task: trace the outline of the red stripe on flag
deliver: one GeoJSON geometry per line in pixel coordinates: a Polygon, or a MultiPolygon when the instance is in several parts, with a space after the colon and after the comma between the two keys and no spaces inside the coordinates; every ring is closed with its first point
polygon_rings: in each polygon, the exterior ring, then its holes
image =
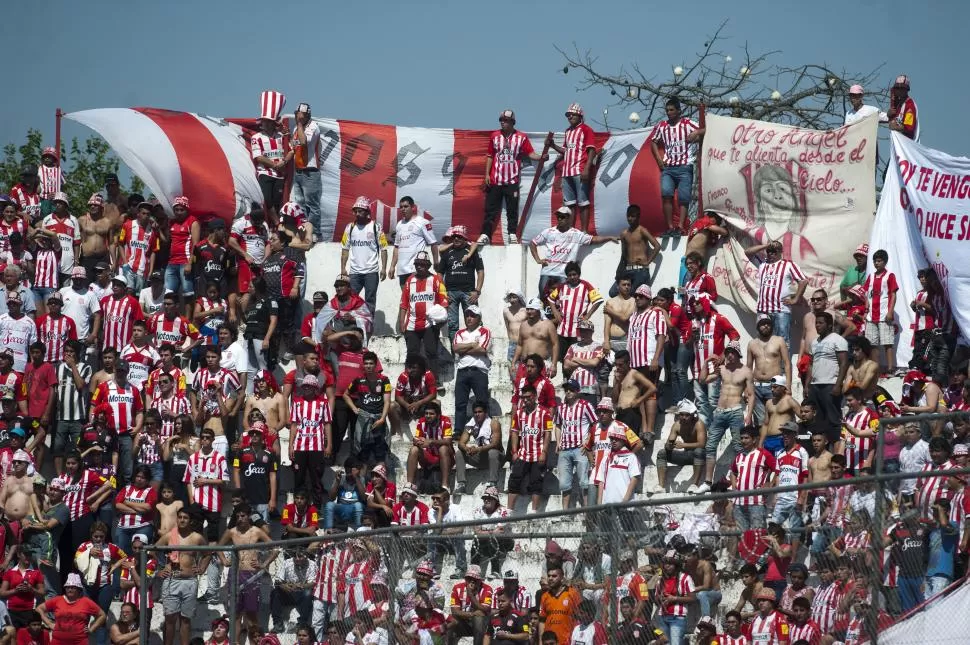
{"type": "Polygon", "coordinates": [[[397,206],[397,188],[395,183],[387,179],[396,176],[395,160],[397,153],[396,127],[362,122],[339,120],[341,162],[340,167],[340,195],[333,242],[339,240],[347,224],[353,220],[352,207],[357,197],[362,195],[374,200],[379,200],[390,206],[397,206]]]}
{"type": "Polygon", "coordinates": [[[178,160],[182,185],[182,194],[188,197],[194,214],[203,216],[216,215],[230,224],[236,212],[236,204],[233,175],[224,151],[219,143],[196,117],[187,113],[154,108],[133,108],[149,118],[163,131],[173,147],[178,160]]]}
{"type": "MultiPolygon", "coordinates": [[[[453,130],[454,154],[452,165],[453,179],[452,215],[451,225],[465,225],[469,238],[475,241],[482,232],[485,209],[485,194],[482,189],[485,175],[485,156],[488,146],[489,131],[457,130],[453,130]]],[[[500,220],[494,229],[492,241],[497,244],[502,244],[502,234],[505,224],[500,220]]],[[[524,202],[524,196],[520,201],[521,206],[524,202]]]]}
{"type": "MultiPolygon", "coordinates": [[[[591,169],[591,179],[589,187],[589,196],[590,200],[589,213],[589,220],[587,232],[593,235],[597,235],[596,223],[595,200],[596,174],[599,169],[598,167],[591,169]]],[[[594,132],[594,145],[598,154],[603,149],[610,137],[609,133],[605,132],[594,132]]],[[[579,226],[578,211],[574,226],[579,226]]]]}
{"type": "Polygon", "coordinates": [[[629,186],[629,204],[638,204],[641,208],[640,224],[655,235],[659,235],[666,230],[665,220],[663,215],[660,188],[660,171],[651,151],[649,140],[645,140],[634,162],[631,171],[629,186]]]}

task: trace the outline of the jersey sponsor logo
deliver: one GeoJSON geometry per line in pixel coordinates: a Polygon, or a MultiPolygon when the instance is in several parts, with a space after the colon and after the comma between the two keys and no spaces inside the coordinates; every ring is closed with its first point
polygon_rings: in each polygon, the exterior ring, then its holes
{"type": "Polygon", "coordinates": [[[134,403],[134,399],[133,395],[129,394],[109,394],[107,401],[110,403],[121,403],[130,404],[134,403]]]}
{"type": "Polygon", "coordinates": [[[258,466],[254,463],[249,463],[243,473],[245,477],[257,476],[261,476],[267,474],[267,468],[263,466],[258,466]]]}
{"type": "Polygon", "coordinates": [[[410,303],[429,302],[433,302],[435,298],[435,293],[418,293],[416,294],[411,294],[410,299],[410,303]]]}

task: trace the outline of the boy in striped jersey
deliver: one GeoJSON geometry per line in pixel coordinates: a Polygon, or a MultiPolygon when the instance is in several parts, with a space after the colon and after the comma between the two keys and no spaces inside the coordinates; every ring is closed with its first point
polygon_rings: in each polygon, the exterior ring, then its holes
{"type": "Polygon", "coordinates": [[[681,229],[686,229],[689,206],[693,190],[693,166],[697,148],[696,143],[704,134],[706,128],[701,128],[691,120],[682,117],[682,108],[679,99],[675,97],[667,101],[665,107],[667,119],[657,124],[650,135],[650,146],[661,172],[661,190],[664,216],[667,228],[663,237],[673,236],[681,237],[681,229]],[[679,228],[673,227],[673,203],[676,192],[679,209],[679,228]],[[658,141],[663,145],[663,156],[659,153],[658,141]]]}

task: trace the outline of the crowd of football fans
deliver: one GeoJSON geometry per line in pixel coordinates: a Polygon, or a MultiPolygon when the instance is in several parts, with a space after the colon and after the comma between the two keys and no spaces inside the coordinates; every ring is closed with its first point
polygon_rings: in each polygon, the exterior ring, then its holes
{"type": "MultiPolygon", "coordinates": [[[[256,643],[265,632],[294,634],[300,643],[444,642],[574,644],[682,642],[692,632],[700,643],[859,643],[964,576],[970,547],[963,478],[937,472],[967,466],[970,424],[964,418],[880,425],[879,418],[970,409],[966,344],[954,326],[947,298],[933,270],[920,271],[920,292],[901,293],[885,252],[860,245],[836,298],[811,286],[783,240],[743,237],[759,280],[756,336],[742,348],[738,331],[718,309],[717,284],[703,267],[729,231],[716,212],[687,220],[694,144],[703,134],[672,99],[650,138],[661,172],[667,238],[687,236],[679,284],[651,286],[661,242],[640,225],[640,207],[628,207],[628,228],[615,238],[586,233],[594,144],[579,104],[569,106],[564,140],[549,146],[561,155],[563,203],[556,223],[527,242],[541,270],[534,293],[508,292],[502,317],[479,306],[488,270],[481,254],[505,205],[508,243],[516,243],[520,161],[541,160],[507,109],[489,140],[486,211],[480,235],[454,225],[440,241],[412,199],[404,197],[394,231],[382,231],[367,197],[358,198],[343,236],[334,293],[312,292],[306,312],[307,254],[319,239],[319,130],[301,103],[292,133],[280,130],[277,104],[267,98],[251,148],[266,202],[231,223],[194,213],[189,199],[178,196],[170,209],[139,195],[125,195],[112,174],[81,215],[70,213],[56,150],[49,148],[0,201],[0,488],[4,643],[137,642],[140,613],[162,606],[164,644],[192,642],[192,620],[207,607],[235,604],[240,635],[256,643]],[[590,517],[577,550],[547,541],[538,589],[521,584],[510,559],[527,532],[512,516],[544,509],[551,493],[567,508],[726,490],[747,494],[700,508],[714,529],[688,542],[664,514],[625,510],[590,517]],[[252,548],[238,552],[236,597],[226,593],[230,558],[223,552],[174,550],[150,556],[144,577],[136,559],[145,546],[249,545],[316,536],[321,540],[289,549],[252,548]],[[408,348],[402,373],[388,374],[372,342],[377,317],[387,321],[408,348]],[[616,275],[583,276],[582,246],[622,242],[616,275]],[[906,368],[895,365],[896,308],[906,303],[916,312],[914,358],[906,368]],[[498,410],[490,396],[493,359],[509,371],[511,410],[498,410]],[[364,530],[394,525],[410,528],[396,559],[364,530]],[[377,312],[377,290],[400,287],[400,310],[377,312]],[[878,460],[883,472],[912,473],[887,485],[852,481],[874,471],[878,460]],[[840,486],[764,495],[766,487],[833,481],[840,486]],[[744,589],[733,608],[722,603],[722,583],[732,580],[744,589]],[[510,341],[504,357],[493,354],[493,325],[510,341]],[[262,611],[264,577],[272,577],[268,626],[262,611]],[[900,400],[884,387],[893,375],[904,377],[900,400]],[[791,338],[793,311],[802,314],[802,338],[791,338]],[[283,177],[293,174],[292,201],[283,202],[283,177]],[[477,493],[474,513],[462,513],[460,499],[477,493]],[[403,464],[389,449],[394,441],[408,445],[403,464]],[[729,444],[727,468],[717,462],[722,443],[729,444]],[[471,528],[446,526],[465,519],[482,522],[471,528]]],[[[228,643],[229,618],[218,617],[208,643],[228,643]]],[[[891,123],[906,132],[908,96],[902,96],[891,123]]],[[[762,184],[785,184],[785,178],[765,174],[762,184]]]]}

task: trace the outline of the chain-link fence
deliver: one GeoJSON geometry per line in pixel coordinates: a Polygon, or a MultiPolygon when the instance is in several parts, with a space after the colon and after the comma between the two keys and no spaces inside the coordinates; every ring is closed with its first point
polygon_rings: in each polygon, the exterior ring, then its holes
{"type": "MultiPolygon", "coordinates": [[[[180,545],[144,548],[139,557],[140,580],[147,580],[152,558],[169,565],[158,568],[161,584],[140,586],[143,608],[153,590],[167,614],[180,613],[180,598],[190,605],[200,576],[209,581],[206,596],[214,617],[224,605],[230,627],[230,642],[240,642],[239,629],[279,631],[284,642],[305,625],[310,642],[342,642],[349,631],[359,643],[370,633],[398,643],[455,642],[460,638],[479,643],[485,634],[527,628],[539,644],[539,630],[557,633],[559,643],[568,643],[576,621],[598,623],[613,644],[648,642],[662,632],[673,642],[712,623],[718,633],[761,629],[775,610],[791,631],[792,641],[907,643],[909,625],[928,616],[951,597],[969,607],[970,599],[960,600],[967,562],[962,481],[970,475],[961,433],[966,414],[911,417],[883,421],[868,444],[846,438],[843,454],[815,453],[807,469],[816,481],[790,486],[746,490],[732,474],[709,494],[672,497],[511,517],[493,496],[485,495],[470,518],[454,512],[457,506],[446,490],[419,500],[404,516],[416,518],[413,524],[257,543],[244,512],[225,547],[180,545]]],[[[146,642],[149,626],[143,613],[142,642],[146,642]]],[[[177,617],[162,629],[177,629],[177,617]]]]}

